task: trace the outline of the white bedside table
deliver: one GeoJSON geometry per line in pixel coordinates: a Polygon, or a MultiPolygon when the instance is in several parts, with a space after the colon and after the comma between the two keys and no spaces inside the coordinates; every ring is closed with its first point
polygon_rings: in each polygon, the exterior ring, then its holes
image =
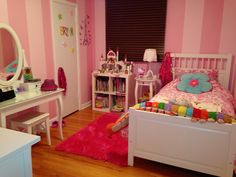
{"type": "Polygon", "coordinates": [[[159,80],[155,74],[152,78],[141,77],[137,77],[135,78],[136,82],[135,87],[135,102],[137,105],[138,101],[138,92],[140,85],[142,90],[143,85],[144,86],[149,86],[149,92],[150,90],[149,97],[150,100],[153,96],[153,89],[156,88],[156,85],[159,80]]]}

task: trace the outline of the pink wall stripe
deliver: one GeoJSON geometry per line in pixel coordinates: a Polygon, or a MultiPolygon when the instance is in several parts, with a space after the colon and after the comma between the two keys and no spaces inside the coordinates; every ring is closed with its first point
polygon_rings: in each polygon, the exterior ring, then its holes
{"type": "Polygon", "coordinates": [[[1,50],[2,48],[3,59],[4,57],[3,64],[5,64],[1,66],[6,66],[12,62],[12,61],[16,59],[16,56],[14,52],[11,52],[15,50],[14,44],[15,46],[15,41],[13,40],[11,35],[8,31],[4,30],[0,32],[1,34],[0,33],[3,43],[1,50]]]}
{"type": "Polygon", "coordinates": [[[0,0],[0,22],[8,23],[8,16],[7,1],[5,0],[0,0]]]}
{"type": "MultiPolygon", "coordinates": [[[[13,28],[16,32],[19,38],[23,49],[25,49],[26,60],[29,59],[29,39],[28,34],[26,13],[25,0],[21,0],[19,4],[19,0],[7,0],[8,11],[9,23],[13,28]]],[[[28,60],[27,60],[29,65],[30,63],[30,61],[28,60]]]]}
{"type": "Polygon", "coordinates": [[[236,25],[236,19],[235,21],[236,13],[236,1],[234,0],[225,0],[224,3],[224,10],[222,24],[222,29],[220,43],[220,47],[219,52],[224,53],[229,53],[234,54],[233,65],[234,66],[232,71],[231,72],[231,81],[230,90],[233,91],[234,91],[234,96],[236,99],[236,61],[235,63],[236,55],[236,31],[235,33],[236,25]]]}
{"type": "Polygon", "coordinates": [[[168,52],[181,52],[182,48],[183,31],[185,15],[185,0],[177,0],[179,1],[173,0],[168,0],[167,9],[167,13],[165,41],[165,51],[168,52]]]}
{"type": "Polygon", "coordinates": [[[236,13],[236,1],[234,0],[225,0],[224,3],[224,11],[223,16],[222,27],[221,40],[220,51],[225,51],[232,52],[236,50],[236,31],[235,33],[236,25],[236,19],[235,21],[236,13]]]}
{"type": "MultiPolygon", "coordinates": [[[[88,92],[89,84],[88,82],[92,82],[87,80],[88,74],[92,74],[88,72],[88,68],[87,57],[88,59],[87,52],[87,46],[79,45],[79,50],[80,64],[79,62],[80,68],[80,83],[82,84],[80,88],[81,88],[81,103],[85,103],[89,101],[88,96],[89,98],[90,92],[88,92]]],[[[82,24],[81,23],[81,22],[85,17],[87,13],[86,9],[86,5],[87,1],[85,0],[80,0],[77,2],[78,12],[78,25],[82,24]]],[[[79,27],[81,26],[77,26],[79,27]]]]}
{"type": "MultiPolygon", "coordinates": [[[[41,0],[42,11],[43,25],[44,43],[45,56],[45,60],[46,66],[45,66],[47,78],[51,79],[55,78],[54,69],[53,50],[52,36],[51,25],[51,18],[50,5],[50,1],[41,0]]],[[[56,115],[56,106],[55,102],[50,102],[49,105],[50,115],[51,117],[55,117],[56,115]]]]}
{"type": "Polygon", "coordinates": [[[221,27],[222,23],[222,18],[224,3],[222,0],[214,0],[214,3],[212,3],[212,0],[205,0],[203,16],[203,21],[202,30],[201,43],[200,52],[203,53],[218,53],[220,42],[221,27]]]}
{"type": "Polygon", "coordinates": [[[186,2],[184,28],[183,33],[183,37],[182,52],[188,52],[188,53],[192,52],[197,53],[200,51],[201,37],[202,24],[203,14],[204,4],[204,0],[187,0],[186,2]]]}
{"type": "Polygon", "coordinates": [[[90,74],[87,74],[88,88],[87,92],[88,92],[86,100],[90,100],[92,99],[91,95],[92,97],[92,75],[90,73],[92,73],[95,66],[95,62],[93,62],[95,57],[95,47],[94,42],[95,42],[94,38],[95,36],[95,32],[94,27],[95,29],[95,23],[94,18],[95,20],[94,14],[95,16],[94,10],[95,12],[94,5],[95,4],[94,1],[96,0],[87,0],[86,3],[87,3],[86,8],[89,11],[84,15],[88,15],[89,17],[90,22],[89,27],[90,32],[91,30],[91,42],[89,46],[88,44],[87,51],[87,70],[88,71],[86,72],[90,74]],[[91,52],[92,51],[94,52],[91,52]]]}
{"type": "MultiPolygon", "coordinates": [[[[90,20],[89,29],[91,32],[91,43],[88,47],[88,51],[95,51],[95,44],[94,46],[95,38],[94,40],[95,34],[95,19],[94,21],[95,17],[95,6],[94,8],[95,3],[93,2],[96,0],[89,0],[87,5],[86,9],[88,9],[88,13],[86,14],[88,14],[90,18],[89,18],[90,20]],[[92,44],[94,45],[91,45],[92,44]]],[[[90,53],[89,55],[90,57],[88,58],[89,68],[90,71],[88,72],[92,72],[94,67],[95,67],[95,63],[93,62],[94,54],[96,52],[88,52],[90,53]]]]}
{"type": "Polygon", "coordinates": [[[95,10],[95,16],[94,14],[95,22],[95,29],[96,29],[94,33],[94,39],[96,36],[96,40],[94,40],[95,50],[95,64],[93,69],[99,68],[99,59],[101,56],[101,55],[105,56],[106,52],[105,45],[106,47],[105,34],[105,1],[99,1],[95,0],[94,2],[95,10]],[[97,30],[98,29],[100,30],[97,30]]]}

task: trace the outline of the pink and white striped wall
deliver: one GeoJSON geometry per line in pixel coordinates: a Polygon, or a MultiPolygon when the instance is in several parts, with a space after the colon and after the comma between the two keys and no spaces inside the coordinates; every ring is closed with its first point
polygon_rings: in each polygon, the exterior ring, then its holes
{"type": "MultiPolygon", "coordinates": [[[[6,23],[13,27],[21,41],[22,47],[25,51],[26,58],[28,63],[32,68],[34,76],[43,80],[49,78],[55,78],[57,75],[56,71],[54,71],[53,50],[52,41],[51,22],[50,9],[50,0],[0,0],[0,23],[6,23]]],[[[92,62],[94,58],[93,55],[94,48],[93,50],[94,44],[89,46],[80,46],[79,53],[79,57],[81,58],[80,69],[81,83],[83,83],[83,87],[81,87],[81,103],[83,104],[91,100],[91,72],[94,68],[92,62]]],[[[86,15],[93,16],[94,9],[93,8],[94,0],[67,0],[78,4],[78,9],[79,13],[78,25],[86,15]]],[[[42,106],[41,109],[50,110],[51,117],[54,117],[56,113],[55,107],[55,103],[53,102],[42,106]]],[[[90,23],[94,24],[93,17],[90,23]]]]}
{"type": "MultiPolygon", "coordinates": [[[[197,53],[229,53],[233,54],[234,58],[233,63],[233,68],[231,72],[231,84],[230,88],[236,99],[236,64],[235,60],[236,52],[236,35],[235,31],[236,27],[236,1],[234,0],[168,0],[168,1],[165,42],[165,51],[168,52],[197,53]]],[[[105,24],[104,26],[105,18],[103,21],[100,17],[105,17],[104,10],[105,12],[105,5],[101,6],[97,6],[97,13],[95,18],[99,19],[99,22],[94,21],[97,25],[95,29],[96,29],[96,33],[100,35],[100,36],[96,36],[95,47],[96,49],[96,64],[100,56],[105,50],[105,44],[103,48],[99,47],[99,42],[105,42],[101,39],[101,34],[103,34],[105,40],[105,24]]],[[[143,64],[139,63],[134,66],[136,67],[143,66],[143,64]]],[[[100,0],[99,5],[100,3],[105,0],[100,0]]]]}
{"type": "MultiPolygon", "coordinates": [[[[165,51],[174,52],[203,53],[231,53],[236,57],[236,35],[235,31],[236,27],[236,0],[168,0],[167,21],[166,28],[165,51]]],[[[52,40],[50,14],[50,0],[0,0],[0,22],[4,22],[9,24],[14,28],[18,35],[25,51],[28,63],[32,67],[34,75],[42,79],[55,77],[52,47],[52,40]]],[[[88,46],[79,46],[80,68],[80,74],[82,86],[81,89],[81,103],[85,104],[91,100],[91,73],[96,67],[101,54],[104,54],[105,48],[105,0],[68,0],[78,4],[78,24],[89,14],[91,22],[90,28],[92,36],[92,43],[88,46]]],[[[234,93],[236,98],[236,80],[234,76],[236,72],[236,62],[233,63],[234,68],[231,74],[231,89],[234,93]]],[[[45,109],[55,110],[55,105],[52,103],[45,106],[45,109]]]]}
{"type": "MultiPolygon", "coordinates": [[[[25,51],[26,59],[28,63],[32,68],[34,77],[40,78],[43,80],[46,78],[54,78],[54,72],[52,49],[50,21],[49,1],[44,1],[36,0],[38,1],[23,0],[19,1],[15,0],[0,0],[0,22],[9,24],[16,32],[21,42],[22,47],[25,51]]],[[[50,110],[48,108],[52,108],[50,112],[53,115],[55,115],[55,103],[49,103],[51,104],[42,106],[42,109],[50,110]]]]}
{"type": "Polygon", "coordinates": [[[236,1],[234,0],[168,0],[167,20],[166,33],[165,47],[165,51],[175,52],[194,53],[230,53],[234,55],[233,65],[233,69],[231,72],[231,86],[230,86],[232,93],[233,91],[236,99],[236,80],[235,76],[236,72],[236,64],[235,60],[236,52],[236,35],[235,31],[236,27],[236,1]]]}

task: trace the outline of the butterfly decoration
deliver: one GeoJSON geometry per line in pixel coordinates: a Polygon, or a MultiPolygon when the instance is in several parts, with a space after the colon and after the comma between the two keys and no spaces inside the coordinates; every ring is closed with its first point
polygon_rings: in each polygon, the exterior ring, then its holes
{"type": "Polygon", "coordinates": [[[87,15],[84,20],[81,21],[80,28],[80,34],[79,32],[80,38],[80,45],[89,45],[91,42],[91,32],[89,28],[90,23],[89,19],[90,21],[90,19],[89,15],[87,15]]]}

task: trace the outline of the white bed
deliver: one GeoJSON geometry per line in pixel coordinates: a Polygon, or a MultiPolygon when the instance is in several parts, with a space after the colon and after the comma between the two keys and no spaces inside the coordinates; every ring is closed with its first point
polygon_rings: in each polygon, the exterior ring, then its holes
{"type": "MultiPolygon", "coordinates": [[[[192,170],[218,176],[223,176],[232,177],[233,171],[236,148],[236,124],[203,123],[192,123],[189,118],[172,116],[164,114],[141,111],[130,107],[129,112],[129,128],[128,165],[134,166],[134,156],[167,164],[192,170]]],[[[179,67],[188,69],[191,68],[197,69],[198,68],[206,70],[214,68],[219,71],[218,75],[219,81],[225,88],[228,88],[232,55],[206,54],[183,54],[171,53],[173,68],[179,67]]]]}

